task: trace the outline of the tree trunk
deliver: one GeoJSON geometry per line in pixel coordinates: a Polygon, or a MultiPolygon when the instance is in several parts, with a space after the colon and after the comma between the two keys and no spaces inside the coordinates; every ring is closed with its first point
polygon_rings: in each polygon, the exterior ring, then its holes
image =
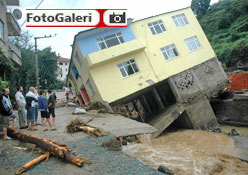
{"type": "Polygon", "coordinates": [[[71,149],[66,146],[61,146],[52,141],[51,141],[34,136],[33,136],[29,134],[24,134],[18,131],[13,130],[12,128],[8,127],[8,135],[21,141],[30,143],[35,144],[35,145],[48,151],[52,154],[70,162],[71,163],[80,167],[82,167],[84,163],[91,163],[91,161],[89,161],[83,158],[81,158],[74,154],[71,149]]]}
{"type": "Polygon", "coordinates": [[[20,170],[16,171],[16,175],[20,175],[21,174],[25,171],[32,167],[32,166],[37,164],[45,159],[48,159],[50,154],[49,152],[48,152],[44,154],[35,159],[34,159],[31,161],[25,164],[20,170]]]}

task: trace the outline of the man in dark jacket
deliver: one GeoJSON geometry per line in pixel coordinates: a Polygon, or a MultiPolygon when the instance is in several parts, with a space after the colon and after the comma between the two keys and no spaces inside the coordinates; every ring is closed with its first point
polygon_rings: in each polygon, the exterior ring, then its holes
{"type": "Polygon", "coordinates": [[[48,90],[48,96],[49,94],[48,102],[49,116],[52,115],[53,119],[52,125],[54,126],[55,122],[55,108],[56,100],[54,95],[53,95],[51,90],[48,90]]]}
{"type": "Polygon", "coordinates": [[[3,94],[0,97],[0,125],[3,129],[4,136],[4,140],[10,140],[11,138],[7,136],[7,126],[8,128],[10,118],[13,118],[13,127],[15,130],[15,120],[16,116],[14,115],[12,110],[12,106],[9,99],[8,94],[9,96],[9,90],[8,88],[4,88],[3,90],[3,94]]]}

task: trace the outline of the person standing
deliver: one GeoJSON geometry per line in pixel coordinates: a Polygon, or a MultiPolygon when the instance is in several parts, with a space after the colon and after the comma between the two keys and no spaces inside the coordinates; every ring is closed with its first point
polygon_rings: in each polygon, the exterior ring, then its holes
{"type": "Polygon", "coordinates": [[[42,122],[43,131],[47,131],[47,129],[45,127],[45,123],[48,122],[51,132],[52,131],[54,130],[51,124],[49,113],[49,112],[46,100],[44,96],[45,96],[45,92],[43,90],[41,91],[40,92],[40,96],[38,98],[38,110],[40,111],[41,115],[41,124],[42,122]],[[46,118],[46,121],[43,120],[46,118]]]}
{"type": "MultiPolygon", "coordinates": [[[[35,107],[35,115],[34,126],[40,125],[38,122],[38,103],[34,103],[36,104],[35,107]]],[[[33,93],[37,96],[38,99],[38,93],[36,89],[35,90],[33,93]]]]}
{"type": "Polygon", "coordinates": [[[48,102],[49,116],[52,115],[53,119],[53,127],[55,123],[55,116],[56,118],[55,113],[55,105],[56,101],[55,103],[55,98],[53,94],[52,95],[52,90],[48,90],[48,96],[49,94],[48,102]]]}
{"type": "Polygon", "coordinates": [[[26,95],[26,103],[27,113],[28,129],[31,130],[37,130],[35,129],[34,128],[35,114],[36,103],[38,102],[38,99],[36,95],[35,94],[35,88],[30,86],[29,91],[26,95]],[[31,122],[31,127],[30,125],[31,122]]]}
{"type": "Polygon", "coordinates": [[[22,91],[23,93],[23,89],[21,85],[20,87],[17,88],[17,93],[16,91],[15,97],[18,109],[19,123],[20,129],[25,129],[26,127],[26,111],[25,109],[26,101],[24,97],[22,91]]]}
{"type": "Polygon", "coordinates": [[[3,129],[4,136],[4,140],[11,140],[11,138],[7,136],[7,128],[9,124],[10,118],[13,118],[13,127],[15,130],[15,115],[14,115],[12,110],[12,106],[9,99],[8,94],[9,96],[9,90],[8,88],[4,88],[3,90],[3,94],[0,97],[0,125],[3,129]]]}

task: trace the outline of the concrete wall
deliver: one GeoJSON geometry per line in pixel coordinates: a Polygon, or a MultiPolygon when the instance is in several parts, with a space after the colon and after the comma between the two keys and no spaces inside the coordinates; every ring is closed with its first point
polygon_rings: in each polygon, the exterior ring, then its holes
{"type": "Polygon", "coordinates": [[[185,102],[189,103],[198,99],[204,96],[210,97],[215,94],[221,89],[222,89],[227,86],[228,82],[228,81],[227,77],[224,71],[216,57],[215,57],[210,60],[196,66],[191,69],[185,71],[169,78],[169,82],[176,97],[179,102],[185,102]]]}
{"type": "Polygon", "coordinates": [[[201,129],[202,126],[206,126],[206,125],[214,127],[218,126],[218,124],[214,113],[207,98],[206,98],[202,97],[204,98],[198,99],[198,101],[186,107],[186,113],[185,113],[190,121],[194,129],[201,129]]]}
{"type": "Polygon", "coordinates": [[[6,14],[7,11],[6,6],[6,0],[2,0],[1,2],[0,0],[0,19],[3,23],[4,27],[3,36],[3,38],[0,38],[0,47],[7,57],[8,55],[8,35],[6,14]]]}

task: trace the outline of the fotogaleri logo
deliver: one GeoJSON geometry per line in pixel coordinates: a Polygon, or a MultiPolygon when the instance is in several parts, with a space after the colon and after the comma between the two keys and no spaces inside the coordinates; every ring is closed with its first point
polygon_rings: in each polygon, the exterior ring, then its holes
{"type": "Polygon", "coordinates": [[[126,15],[127,9],[26,9],[26,27],[125,27],[127,26],[127,22],[126,15]]]}

